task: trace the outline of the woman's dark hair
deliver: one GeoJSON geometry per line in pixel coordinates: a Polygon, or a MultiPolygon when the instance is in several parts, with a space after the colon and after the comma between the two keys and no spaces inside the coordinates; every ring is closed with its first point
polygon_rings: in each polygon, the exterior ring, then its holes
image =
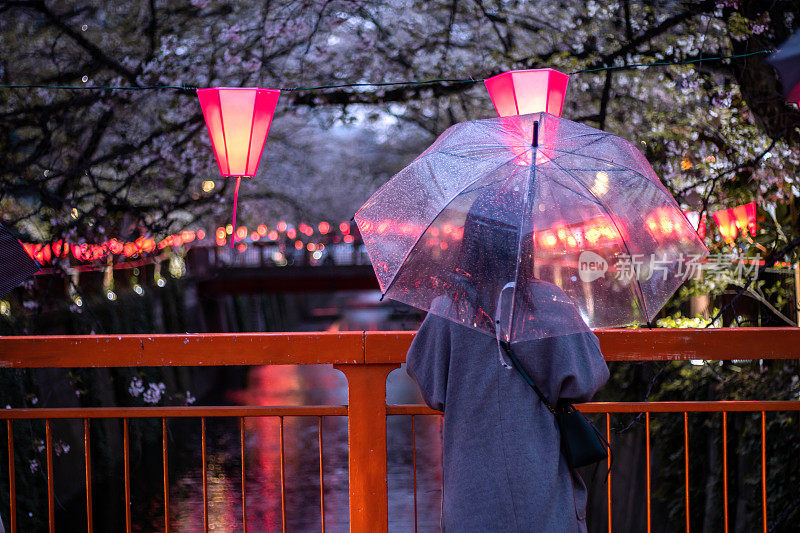
{"type": "Polygon", "coordinates": [[[462,281],[467,283],[474,299],[472,303],[490,316],[494,317],[494,312],[500,292],[506,283],[514,281],[518,254],[519,238],[519,229],[513,222],[522,218],[514,215],[514,210],[523,208],[513,204],[520,199],[504,191],[491,191],[477,196],[466,216],[459,260],[460,267],[464,272],[462,281]]]}

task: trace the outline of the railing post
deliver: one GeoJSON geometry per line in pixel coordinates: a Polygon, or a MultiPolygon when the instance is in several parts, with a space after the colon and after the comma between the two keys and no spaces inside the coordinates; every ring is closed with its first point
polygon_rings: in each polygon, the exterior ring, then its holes
{"type": "Polygon", "coordinates": [[[388,532],[386,405],[386,379],[389,373],[401,365],[394,363],[389,364],[338,364],[333,366],[345,373],[348,383],[348,410],[350,531],[356,533],[388,532]]]}

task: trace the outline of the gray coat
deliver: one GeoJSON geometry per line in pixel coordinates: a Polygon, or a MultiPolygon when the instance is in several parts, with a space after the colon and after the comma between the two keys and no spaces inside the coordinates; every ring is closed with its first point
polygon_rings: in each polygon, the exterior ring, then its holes
{"type": "MultiPolygon", "coordinates": [[[[497,341],[492,337],[429,313],[412,344],[407,356],[407,372],[416,382],[426,403],[432,408],[444,411],[442,530],[448,532],[585,532],[586,488],[578,473],[570,470],[560,450],[560,437],[554,418],[521,376],[500,353],[497,341]]],[[[588,331],[515,344],[513,351],[525,369],[552,403],[564,398],[575,402],[588,401],[607,380],[609,374],[595,334],[588,331]]]]}

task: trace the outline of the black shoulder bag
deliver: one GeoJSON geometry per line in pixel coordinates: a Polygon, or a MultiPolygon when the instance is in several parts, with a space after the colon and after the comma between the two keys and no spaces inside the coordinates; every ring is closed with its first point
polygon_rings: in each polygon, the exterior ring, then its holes
{"type": "Polygon", "coordinates": [[[610,445],[603,435],[592,422],[587,419],[575,406],[568,402],[560,403],[554,408],[523,368],[513,353],[508,342],[500,341],[501,346],[510,357],[514,365],[550,412],[555,416],[561,437],[561,447],[570,468],[578,468],[593,464],[608,458],[611,452],[611,460],[609,466],[609,473],[613,460],[613,456],[610,445]]]}

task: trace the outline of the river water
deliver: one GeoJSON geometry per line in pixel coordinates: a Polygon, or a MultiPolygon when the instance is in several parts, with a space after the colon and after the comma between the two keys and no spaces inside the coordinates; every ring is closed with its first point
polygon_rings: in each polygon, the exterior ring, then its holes
{"type": "MultiPolygon", "coordinates": [[[[324,496],[324,531],[329,532],[349,531],[347,417],[292,417],[285,417],[283,422],[284,442],[284,492],[283,505],[287,531],[322,531],[321,500],[324,496]],[[322,429],[322,471],[324,494],[320,490],[319,425],[322,429]]],[[[348,402],[345,376],[328,365],[258,367],[249,369],[245,388],[226,391],[224,398],[232,405],[342,405],[348,402]]],[[[245,419],[246,508],[248,532],[283,531],[281,480],[280,419],[275,417],[245,419]]],[[[243,531],[239,420],[211,420],[207,421],[207,466],[209,530],[219,532],[243,531]]],[[[415,518],[412,459],[412,425],[410,416],[390,416],[387,421],[388,459],[389,519],[391,531],[413,531],[415,518]]],[[[415,421],[417,480],[416,522],[419,531],[438,531],[441,501],[441,416],[416,416],[415,421]]],[[[170,531],[201,532],[203,525],[202,470],[199,447],[193,447],[191,463],[197,465],[172,474],[170,500],[170,531]]],[[[335,322],[326,326],[328,330],[397,329],[398,324],[391,321],[396,312],[389,306],[377,304],[377,295],[372,292],[347,296],[335,302],[343,310],[335,322]]],[[[411,403],[422,402],[415,385],[403,368],[393,371],[387,381],[387,402],[392,403],[411,403]]],[[[136,528],[142,531],[163,530],[163,512],[154,504],[146,520],[136,528]]],[[[200,439],[197,434],[176,436],[173,430],[172,438],[200,439]]]]}
{"type": "MultiPolygon", "coordinates": [[[[321,531],[319,438],[318,433],[320,423],[318,417],[284,417],[284,469],[286,530],[291,531],[321,531]]],[[[245,419],[246,502],[248,531],[258,532],[282,531],[281,490],[280,421],[274,417],[245,419]]],[[[257,367],[250,370],[247,389],[229,392],[235,404],[259,405],[346,404],[345,377],[331,367],[323,366],[257,367]]],[[[242,510],[239,430],[237,421],[208,420],[207,425],[207,457],[209,530],[223,532],[242,531],[242,510]]],[[[324,487],[325,532],[348,531],[348,458],[346,417],[323,417],[321,422],[324,487]]],[[[414,521],[411,416],[390,416],[387,422],[389,506],[390,531],[413,531],[414,521]]],[[[415,422],[417,477],[417,523],[419,531],[438,531],[441,500],[441,477],[440,416],[416,416],[415,422]]],[[[171,530],[191,532],[203,530],[202,469],[199,454],[196,467],[180,473],[178,478],[171,481],[171,530]]],[[[401,368],[388,379],[388,396],[391,403],[420,402],[413,383],[401,368]]],[[[147,520],[151,528],[162,529],[163,519],[160,514],[147,520]]]]}

